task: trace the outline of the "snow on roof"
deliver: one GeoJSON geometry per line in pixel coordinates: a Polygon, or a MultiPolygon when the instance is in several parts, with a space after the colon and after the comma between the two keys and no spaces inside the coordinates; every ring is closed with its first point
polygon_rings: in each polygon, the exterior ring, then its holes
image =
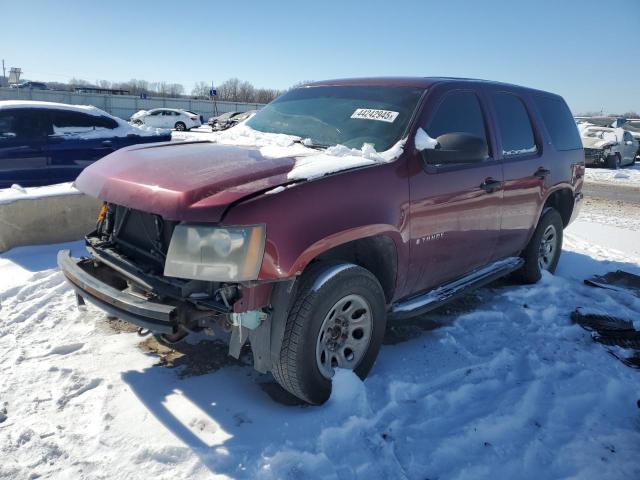
{"type": "Polygon", "coordinates": [[[21,109],[28,108],[43,108],[58,109],[78,112],[98,116],[106,116],[112,118],[117,118],[94,106],[88,105],[75,105],[53,102],[18,100],[8,100],[6,101],[0,101],[0,109],[21,108],[21,109]]]}

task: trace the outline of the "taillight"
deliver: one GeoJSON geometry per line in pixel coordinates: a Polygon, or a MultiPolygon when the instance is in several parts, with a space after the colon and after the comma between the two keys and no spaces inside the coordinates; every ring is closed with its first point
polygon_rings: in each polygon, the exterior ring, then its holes
{"type": "Polygon", "coordinates": [[[198,117],[192,116],[189,118],[194,121],[198,120],[198,117]]]}

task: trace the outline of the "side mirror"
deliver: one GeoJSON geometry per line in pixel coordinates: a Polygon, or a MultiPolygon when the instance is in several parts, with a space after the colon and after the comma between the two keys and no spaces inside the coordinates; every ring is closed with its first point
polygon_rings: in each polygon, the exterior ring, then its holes
{"type": "Polygon", "coordinates": [[[434,148],[428,148],[420,151],[425,163],[433,165],[444,164],[458,164],[477,163],[485,161],[488,156],[488,146],[485,140],[479,137],[465,133],[449,133],[440,136],[436,139],[437,143],[434,148]]]}
{"type": "Polygon", "coordinates": [[[629,140],[625,141],[625,144],[628,145],[632,145],[633,143],[633,141],[629,140]]]}

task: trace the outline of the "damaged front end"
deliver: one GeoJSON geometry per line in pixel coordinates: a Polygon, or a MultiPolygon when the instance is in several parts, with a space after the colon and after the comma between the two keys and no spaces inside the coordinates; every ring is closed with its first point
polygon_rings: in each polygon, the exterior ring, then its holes
{"type": "MultiPolygon", "coordinates": [[[[261,232],[246,235],[238,229],[234,231],[205,225],[186,226],[182,223],[165,221],[160,216],[106,203],[100,213],[96,230],[86,236],[86,244],[90,257],[74,259],[66,249],[58,253],[59,267],[76,292],[80,305],[86,300],[112,315],[163,337],[164,341],[175,342],[192,332],[201,331],[211,334],[220,328],[231,333],[229,353],[237,358],[244,343],[259,331],[270,335],[270,331],[264,327],[271,313],[272,283],[260,283],[249,278],[258,275],[254,263],[261,262],[263,245],[259,242],[261,232]],[[250,266],[243,261],[243,256],[254,257],[250,266]],[[226,274],[230,281],[207,279],[215,276],[224,278],[226,274]]],[[[269,369],[268,352],[259,352],[263,362],[257,368],[263,372],[269,369]]]]}

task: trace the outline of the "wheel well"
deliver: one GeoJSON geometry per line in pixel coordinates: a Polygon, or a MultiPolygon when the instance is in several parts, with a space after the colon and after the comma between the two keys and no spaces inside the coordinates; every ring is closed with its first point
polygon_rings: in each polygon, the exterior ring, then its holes
{"type": "Polygon", "coordinates": [[[570,188],[563,188],[565,189],[558,190],[552,193],[547,199],[543,208],[543,210],[548,207],[556,209],[560,214],[562,218],[564,227],[566,227],[570,221],[573,209],[574,208],[573,193],[570,188]]]}
{"type": "Polygon", "coordinates": [[[397,253],[394,241],[389,237],[382,235],[377,235],[356,240],[339,245],[322,253],[311,262],[330,260],[338,260],[356,264],[370,271],[379,281],[385,294],[386,302],[389,303],[393,297],[396,283],[397,263],[397,253]]]}

